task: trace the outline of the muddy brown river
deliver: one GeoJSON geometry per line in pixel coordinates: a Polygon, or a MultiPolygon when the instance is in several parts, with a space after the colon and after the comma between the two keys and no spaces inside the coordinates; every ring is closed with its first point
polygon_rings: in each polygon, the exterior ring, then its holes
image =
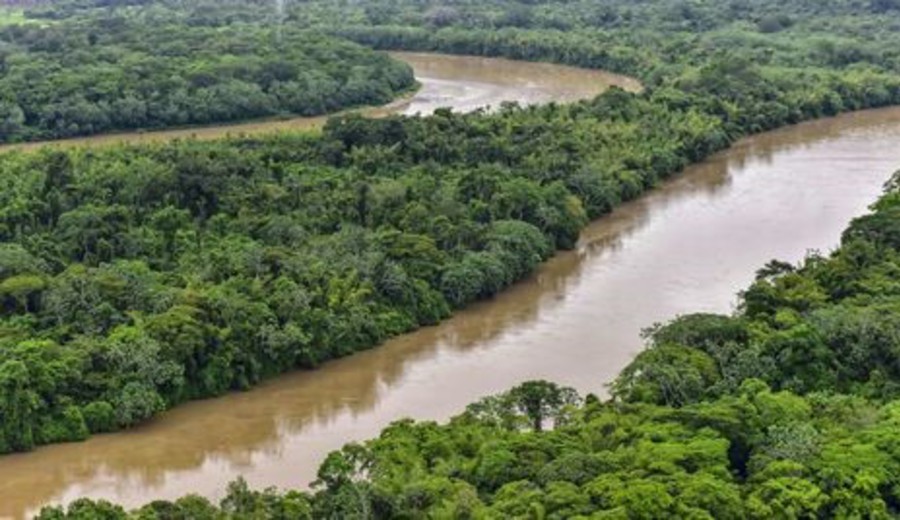
{"type": "MultiPolygon", "coordinates": [[[[330,364],[317,371],[292,374],[266,383],[250,392],[186,404],[135,430],[0,458],[0,516],[21,517],[48,503],[66,502],[80,496],[106,498],[132,506],[158,498],[173,498],[191,491],[216,499],[229,481],[242,474],[253,486],[304,487],[312,480],[324,455],[347,442],[372,437],[391,421],[405,417],[442,420],[460,411],[467,403],[530,378],[547,378],[598,394],[641,347],[639,332],[644,327],[689,311],[729,312],[735,304],[735,293],[751,281],[754,271],[773,257],[798,262],[808,250],[830,251],[851,218],[864,212],[893,171],[900,167],[900,108],[856,113],[788,128],[747,139],[588,227],[575,251],[559,254],[531,277],[494,299],[470,307],[440,325],[397,338],[380,347],[330,364]]],[[[591,94],[571,94],[580,77],[590,87],[603,76],[544,65],[504,63],[518,74],[514,82],[495,70],[496,63],[479,59],[410,56],[425,86],[406,108],[426,112],[430,106],[454,105],[452,92],[460,93],[469,109],[478,90],[483,98],[540,101],[535,91],[552,94],[553,78],[559,78],[560,100],[591,94]]]]}

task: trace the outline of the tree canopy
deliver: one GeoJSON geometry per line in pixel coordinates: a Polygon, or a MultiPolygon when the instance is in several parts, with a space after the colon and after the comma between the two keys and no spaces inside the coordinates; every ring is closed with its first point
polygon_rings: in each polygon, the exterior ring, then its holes
{"type": "Polygon", "coordinates": [[[334,112],[347,107],[384,104],[415,85],[411,68],[386,56],[342,40],[291,28],[280,30],[257,24],[220,27],[192,26],[164,13],[124,14],[105,12],[92,16],[43,24],[14,24],[0,27],[0,143],[72,137],[129,129],[147,129],[205,124],[288,115],[310,116],[334,112]]]}
{"type": "MultiPolygon", "coordinates": [[[[429,50],[554,61],[635,74],[647,87],[638,94],[615,89],[587,102],[461,114],[442,109],[431,117],[334,118],[319,135],[285,135],[0,155],[0,443],[3,453],[131,426],[185,400],[251,387],[263,378],[369,348],[394,335],[437,322],[468,302],[489,297],[528,274],[556,250],[573,247],[585,223],[748,134],[840,112],[900,103],[895,3],[863,0],[775,2],[770,0],[555,2],[465,1],[431,4],[401,0],[358,3],[318,0],[288,8],[283,37],[319,46],[314,30],[377,47],[429,50]]],[[[647,349],[616,379],[608,403],[546,382],[530,382],[474,405],[448,424],[397,422],[374,441],[335,452],[322,465],[314,493],[254,491],[237,481],[220,505],[192,496],[127,513],[115,504],[87,501],[43,511],[42,518],[571,517],[661,518],[886,517],[900,510],[897,424],[897,287],[900,238],[900,180],[894,178],[872,212],[850,225],[836,254],[811,256],[799,267],[774,261],[761,269],[734,316],[687,315],[651,332],[647,349]]],[[[36,25],[10,25],[0,35],[67,33],[72,28],[112,23],[78,45],[132,45],[115,24],[159,19],[172,21],[174,33],[211,34],[225,42],[237,27],[269,43],[271,15],[256,2],[78,1],[52,2],[25,13],[36,25]]],[[[408,84],[408,71],[383,63],[371,73],[389,93],[408,84]]],[[[269,59],[229,61],[220,51],[208,62],[240,75],[246,63],[255,82],[269,59]]],[[[19,102],[2,107],[6,128],[19,128],[30,116],[19,102]]],[[[377,56],[350,44],[321,40],[362,60],[377,56]]],[[[46,59],[81,59],[62,42],[46,59]]],[[[34,45],[54,45],[55,38],[36,38],[34,45]]],[[[283,72],[277,58],[270,79],[283,72]]],[[[239,90],[239,102],[256,99],[239,90]]]]}

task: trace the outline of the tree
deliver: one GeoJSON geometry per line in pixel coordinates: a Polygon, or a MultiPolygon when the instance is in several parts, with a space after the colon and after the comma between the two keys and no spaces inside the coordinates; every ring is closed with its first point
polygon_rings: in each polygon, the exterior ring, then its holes
{"type": "Polygon", "coordinates": [[[574,389],[560,386],[548,381],[529,381],[517,386],[505,393],[495,397],[489,397],[468,407],[467,413],[483,421],[491,421],[495,424],[514,428],[517,422],[515,416],[521,416],[527,419],[530,427],[535,431],[542,431],[547,420],[553,420],[556,424],[565,420],[567,407],[578,405],[581,399],[574,389]]]}
{"type": "Polygon", "coordinates": [[[165,409],[165,402],[156,390],[148,384],[139,382],[128,382],[114,398],[117,423],[119,427],[127,427],[135,425],[157,414],[165,409]]]}

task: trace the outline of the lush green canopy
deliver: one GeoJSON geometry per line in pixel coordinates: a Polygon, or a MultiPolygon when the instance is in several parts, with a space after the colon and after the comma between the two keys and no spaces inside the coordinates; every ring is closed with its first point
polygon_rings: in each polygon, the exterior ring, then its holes
{"type": "MultiPolygon", "coordinates": [[[[585,223],[746,134],[848,110],[900,103],[896,3],[878,0],[776,2],[767,0],[556,2],[455,2],[445,5],[379,1],[356,4],[319,0],[289,8],[287,26],[326,31],[376,46],[443,50],[600,66],[640,75],[648,89],[637,95],[614,89],[594,100],[569,106],[505,107],[497,113],[460,115],[443,110],[428,118],[332,119],[321,136],[285,136],[2,156],[0,168],[0,452],[130,426],[186,399],[246,388],[267,376],[368,348],[390,336],[441,320],[454,308],[494,294],[530,272],[557,248],[571,247],[585,223]]],[[[838,253],[793,266],[775,262],[762,269],[735,316],[686,316],[654,332],[647,350],[615,381],[613,401],[581,400],[548,382],[532,382],[475,405],[448,425],[398,423],[373,442],[334,453],[323,463],[316,494],[255,492],[236,482],[220,508],[196,497],[150,505],[134,515],[139,518],[316,517],[662,517],[884,516],[900,511],[896,423],[899,200],[897,179],[871,213],[852,224],[838,253]]],[[[128,20],[162,15],[205,30],[259,25],[268,17],[240,2],[129,5],[106,1],[128,20]]],[[[53,4],[30,15],[63,24],[88,24],[101,17],[88,1],[53,4]]],[[[126,516],[115,506],[84,501],[70,507],[69,518],[126,516]]],[[[44,518],[66,518],[62,510],[50,509],[44,518]]]]}
{"type": "Polygon", "coordinates": [[[353,106],[384,104],[415,84],[409,66],[345,41],[294,29],[280,30],[258,25],[235,25],[218,28],[186,25],[171,16],[130,16],[106,13],[94,17],[43,24],[8,25],[0,28],[0,142],[71,137],[128,129],[143,129],[202,124],[287,115],[318,115],[353,106]]]}

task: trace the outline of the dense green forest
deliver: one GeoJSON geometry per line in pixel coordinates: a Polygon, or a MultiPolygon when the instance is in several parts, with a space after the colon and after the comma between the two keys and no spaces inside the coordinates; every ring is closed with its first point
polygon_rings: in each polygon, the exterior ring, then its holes
{"type": "Polygon", "coordinates": [[[360,46],[318,33],[245,24],[218,28],[187,26],[175,17],[163,14],[134,17],[113,14],[42,24],[10,24],[0,27],[0,143],[70,137],[127,129],[148,129],[292,115],[318,115],[353,106],[384,104],[415,85],[410,67],[360,46]]]}
{"type": "MultiPolygon", "coordinates": [[[[635,74],[647,85],[641,94],[614,89],[589,102],[526,108],[509,105],[494,113],[456,114],[444,109],[426,118],[334,118],[319,135],[294,135],[1,155],[0,172],[0,453],[132,426],[183,401],[250,387],[266,377],[372,347],[387,338],[439,320],[473,300],[489,297],[530,272],[557,249],[572,247],[584,224],[745,135],[843,111],[900,104],[898,5],[891,0],[798,1],[700,0],[422,3],[402,0],[353,3],[320,0],[287,6],[282,36],[305,50],[320,44],[315,30],[376,47],[436,50],[563,62],[635,74]]],[[[896,305],[900,197],[896,178],[872,214],[852,224],[839,251],[831,257],[812,257],[801,267],[772,263],[761,270],[736,316],[688,316],[652,332],[648,348],[615,382],[612,402],[581,398],[550,383],[529,383],[475,405],[448,425],[398,423],[366,446],[351,446],[324,461],[316,493],[254,492],[238,481],[218,508],[198,497],[152,504],[135,515],[140,518],[269,517],[569,517],[596,513],[616,518],[887,515],[900,509],[895,412],[898,387],[896,305]]],[[[1,34],[166,19],[175,34],[247,35],[248,41],[275,42],[271,6],[262,2],[135,2],[79,0],[51,3],[25,13],[34,23],[0,29],[1,34]]],[[[114,505],[82,501],[67,510],[47,509],[43,518],[122,518],[126,513],[114,505]]],[[[409,85],[409,73],[385,61],[370,72],[386,95],[409,85]]],[[[327,39],[323,49],[346,49],[346,59],[370,63],[373,54],[327,39]]]]}
{"type": "Polygon", "coordinates": [[[382,432],[380,438],[332,453],[320,467],[314,493],[252,491],[241,481],[233,483],[218,507],[195,495],[172,502],[154,502],[130,514],[106,502],[81,501],[64,510],[46,508],[41,519],[82,518],[103,513],[105,518],[642,518],[892,518],[900,511],[900,381],[896,362],[900,335],[900,171],[871,213],[854,221],[844,234],[841,247],[829,257],[811,256],[799,267],[773,261],[758,272],[756,282],[742,294],[740,310],[733,316],[689,315],[650,331],[647,350],[621,374],[607,403],[546,382],[529,382],[474,404],[446,425],[398,421],[382,432]]]}

